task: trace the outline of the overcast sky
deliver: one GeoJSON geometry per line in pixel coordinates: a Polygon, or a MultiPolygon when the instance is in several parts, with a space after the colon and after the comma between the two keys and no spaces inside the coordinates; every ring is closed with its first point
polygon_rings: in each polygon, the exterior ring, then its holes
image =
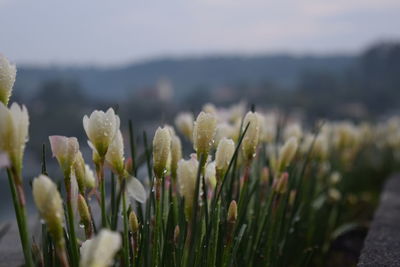
{"type": "Polygon", "coordinates": [[[303,53],[307,52],[322,53],[344,52],[351,53],[358,51],[374,41],[385,39],[400,40],[400,0],[206,0],[106,0],[0,0],[0,52],[6,55],[13,61],[19,64],[90,64],[113,65],[155,58],[162,56],[175,56],[237,53],[246,54],[269,53],[280,52],[303,53]]]}

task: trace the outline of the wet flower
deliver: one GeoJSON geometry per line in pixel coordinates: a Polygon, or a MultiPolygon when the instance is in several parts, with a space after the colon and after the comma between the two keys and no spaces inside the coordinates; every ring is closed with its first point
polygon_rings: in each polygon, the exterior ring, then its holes
{"type": "Polygon", "coordinates": [[[6,106],[8,105],[9,99],[12,93],[12,90],[15,82],[17,69],[16,71],[16,65],[11,64],[8,60],[4,55],[0,54],[0,102],[1,102],[6,106]]]}
{"type": "Polygon", "coordinates": [[[86,133],[89,139],[101,159],[106,155],[109,146],[113,141],[118,130],[120,125],[120,120],[111,107],[106,112],[95,110],[89,117],[85,115],[83,119],[83,125],[86,133]]]}
{"type": "Polygon", "coordinates": [[[278,172],[282,171],[285,168],[290,164],[294,157],[297,151],[298,146],[298,142],[296,137],[290,137],[286,142],[280,149],[279,153],[278,164],[278,172]]]}
{"type": "Polygon", "coordinates": [[[211,113],[200,112],[196,120],[194,125],[193,136],[193,142],[194,148],[198,156],[202,155],[207,156],[214,142],[214,137],[216,132],[217,120],[216,115],[211,113]]]}
{"type": "Polygon", "coordinates": [[[258,113],[254,112],[248,112],[245,117],[244,119],[243,126],[243,132],[247,126],[248,125],[248,129],[246,133],[243,138],[242,144],[242,148],[246,160],[249,160],[255,157],[257,148],[259,142],[260,128],[260,122],[258,113]]]}
{"type": "Polygon", "coordinates": [[[109,147],[105,156],[105,159],[109,166],[110,165],[113,171],[117,174],[122,177],[125,176],[125,167],[124,163],[125,159],[124,154],[124,147],[122,134],[120,130],[118,130],[113,141],[111,143],[109,147]]]}
{"type": "Polygon", "coordinates": [[[192,114],[187,112],[183,112],[178,114],[175,120],[175,124],[177,128],[184,136],[190,140],[192,140],[194,123],[194,119],[192,114]]]}
{"type": "Polygon", "coordinates": [[[46,222],[49,231],[56,243],[61,247],[64,243],[63,227],[62,227],[64,215],[62,200],[60,195],[54,182],[48,177],[44,175],[40,175],[34,179],[32,184],[33,192],[33,196],[35,204],[39,211],[41,216],[46,222]]]}
{"type": "Polygon", "coordinates": [[[0,101],[0,150],[6,152],[8,156],[9,160],[14,168],[19,172],[22,167],[22,160],[25,148],[25,145],[28,139],[29,118],[27,109],[23,105],[21,106],[15,103],[12,104],[10,108],[8,108],[0,101]]]}
{"type": "Polygon", "coordinates": [[[121,247],[122,242],[120,234],[106,229],[102,229],[97,236],[92,239],[85,241],[82,245],[80,249],[81,254],[80,265],[82,267],[105,267],[113,265],[113,259],[115,255],[121,247]]]}
{"type": "Polygon", "coordinates": [[[174,135],[171,140],[171,171],[172,177],[176,178],[176,171],[179,160],[182,159],[182,147],[181,142],[178,136],[174,135]]]}
{"type": "Polygon", "coordinates": [[[162,179],[161,178],[166,171],[167,167],[168,159],[170,155],[171,147],[171,136],[170,132],[167,128],[163,128],[159,127],[156,131],[155,135],[153,139],[153,166],[155,174],[158,179],[162,179]]]}
{"type": "Polygon", "coordinates": [[[217,179],[221,179],[227,170],[230,162],[233,156],[235,150],[235,146],[233,140],[225,138],[223,138],[220,142],[217,148],[215,158],[217,175],[217,179]]]}
{"type": "Polygon", "coordinates": [[[67,177],[70,175],[72,166],[75,162],[79,150],[79,146],[77,138],[73,137],[57,136],[50,136],[49,138],[52,152],[54,157],[56,157],[64,173],[67,177]]]}
{"type": "Polygon", "coordinates": [[[191,159],[187,160],[182,159],[178,162],[177,175],[178,183],[180,188],[180,194],[184,197],[185,201],[185,210],[186,220],[190,220],[192,212],[192,207],[195,193],[196,185],[196,181],[199,164],[196,158],[192,157],[191,159]]]}

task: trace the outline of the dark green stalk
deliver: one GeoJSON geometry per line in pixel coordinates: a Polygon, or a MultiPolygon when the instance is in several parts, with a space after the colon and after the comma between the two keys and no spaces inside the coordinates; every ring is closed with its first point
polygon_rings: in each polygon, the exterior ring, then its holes
{"type": "Polygon", "coordinates": [[[107,228],[107,220],[105,194],[106,196],[105,190],[104,163],[104,159],[101,159],[98,170],[98,178],[100,189],[101,198],[100,196],[101,215],[102,227],[105,228],[107,228]]]}
{"type": "Polygon", "coordinates": [[[72,206],[72,199],[71,184],[70,182],[71,178],[69,174],[65,174],[65,178],[64,178],[67,195],[67,213],[69,238],[71,247],[72,255],[72,265],[74,266],[78,266],[79,262],[79,254],[78,250],[77,239],[74,224],[74,216],[72,206]]]}
{"type": "MultiPolygon", "coordinates": [[[[16,179],[13,172],[9,169],[7,169],[8,178],[11,191],[17,222],[19,230],[20,237],[21,243],[23,250],[25,261],[26,266],[30,267],[34,267],[32,256],[30,243],[29,232],[26,220],[26,216],[25,203],[21,202],[18,196],[15,183],[16,179]]],[[[23,193],[22,183],[20,186],[20,193],[23,193]]]]}
{"type": "Polygon", "coordinates": [[[129,251],[129,237],[128,220],[128,216],[126,204],[126,196],[125,191],[126,190],[122,191],[122,202],[123,222],[124,227],[123,238],[123,242],[124,246],[123,251],[124,262],[124,266],[130,266],[129,251]]]}

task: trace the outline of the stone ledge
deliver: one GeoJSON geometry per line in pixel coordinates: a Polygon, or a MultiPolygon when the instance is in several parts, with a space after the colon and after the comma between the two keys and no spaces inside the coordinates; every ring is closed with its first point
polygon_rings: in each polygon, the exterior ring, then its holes
{"type": "Polygon", "coordinates": [[[375,213],[373,222],[364,243],[364,247],[362,251],[358,265],[360,267],[373,267],[382,266],[389,267],[400,266],[400,173],[391,177],[385,184],[381,197],[379,206],[375,213]]]}

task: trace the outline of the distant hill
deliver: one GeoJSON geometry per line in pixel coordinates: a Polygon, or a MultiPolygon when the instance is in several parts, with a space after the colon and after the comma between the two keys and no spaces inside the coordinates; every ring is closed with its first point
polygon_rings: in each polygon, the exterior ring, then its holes
{"type": "Polygon", "coordinates": [[[118,100],[133,94],[136,90],[151,87],[161,78],[166,78],[171,81],[175,89],[175,96],[179,99],[200,87],[213,88],[219,86],[227,86],[240,83],[244,83],[248,85],[255,85],[265,82],[271,82],[283,88],[293,89],[298,82],[302,73],[319,71],[333,73],[339,73],[351,66],[355,63],[357,57],[341,55],[331,56],[304,56],[277,55],[273,56],[218,56],[198,58],[168,59],[157,60],[134,64],[122,67],[107,68],[85,67],[29,67],[19,66],[16,86],[22,97],[32,97],[44,82],[51,80],[70,80],[78,82],[87,96],[101,100],[106,99],[118,100]]]}

